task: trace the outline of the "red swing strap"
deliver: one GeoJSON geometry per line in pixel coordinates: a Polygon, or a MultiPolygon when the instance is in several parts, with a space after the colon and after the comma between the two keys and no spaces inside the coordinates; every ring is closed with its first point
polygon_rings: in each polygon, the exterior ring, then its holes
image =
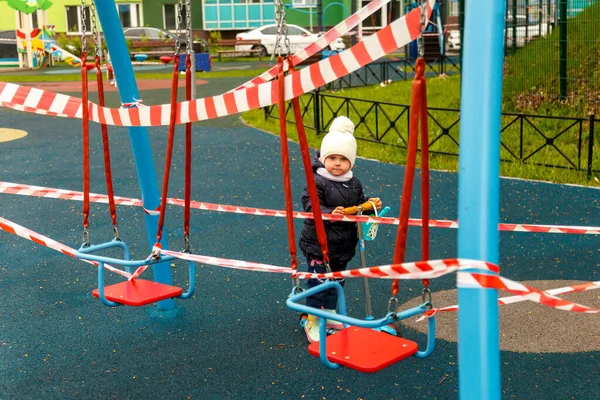
{"type": "MultiPolygon", "coordinates": [[[[327,272],[331,272],[329,263],[327,239],[321,211],[320,204],[313,172],[308,144],[299,101],[298,97],[295,97],[291,100],[294,113],[294,117],[298,133],[298,137],[302,156],[304,170],[313,213],[317,237],[323,255],[323,259],[327,272]]],[[[288,67],[290,72],[294,72],[294,67],[291,55],[288,59],[288,67]]]]}
{"type": "Polygon", "coordinates": [[[289,250],[291,258],[292,278],[297,280],[297,276],[296,272],[298,267],[296,246],[294,229],[293,206],[290,171],[289,155],[287,129],[285,95],[285,73],[283,67],[283,58],[280,54],[278,57],[278,101],[280,128],[280,139],[282,159],[282,167],[284,182],[284,187],[286,211],[286,216],[289,250]]]}
{"type": "Polygon", "coordinates": [[[160,242],[162,238],[167,200],[169,180],[173,149],[177,112],[177,101],[178,79],[179,58],[178,54],[179,50],[179,40],[177,40],[173,61],[173,71],[171,83],[170,116],[167,145],[165,156],[165,165],[164,169],[162,190],[156,241],[155,247],[160,247],[160,242]]]}
{"type": "Polygon", "coordinates": [[[83,205],[82,209],[83,219],[83,246],[90,246],[90,240],[88,228],[89,226],[89,219],[90,201],[89,197],[90,189],[90,163],[89,140],[89,113],[88,90],[88,72],[86,66],[87,53],[86,26],[86,21],[85,6],[86,0],[82,0],[82,4],[80,11],[82,29],[81,42],[82,46],[81,57],[81,72],[82,94],[82,136],[83,152],[82,156],[83,162],[83,205]]]}
{"type": "MultiPolygon", "coordinates": [[[[408,224],[414,179],[418,136],[420,122],[421,136],[421,164],[422,170],[421,177],[422,223],[422,260],[429,260],[429,204],[430,200],[428,150],[428,131],[426,89],[423,33],[427,25],[427,2],[423,2],[420,6],[420,36],[417,40],[419,54],[415,67],[415,75],[412,85],[412,90],[410,116],[410,125],[407,158],[401,203],[400,215],[394,252],[394,263],[404,263],[408,230],[408,224]]],[[[393,302],[397,304],[397,295],[399,291],[399,280],[393,280],[391,291],[392,295],[388,307],[391,312],[393,302]]],[[[429,279],[423,279],[423,299],[431,302],[431,295],[428,287],[429,279]]]]}
{"type": "MultiPolygon", "coordinates": [[[[191,199],[191,174],[192,152],[192,122],[185,123],[185,172],[184,195],[184,248],[183,252],[190,252],[189,236],[190,234],[190,221],[191,199]]],[[[187,101],[192,101],[192,84],[191,61],[191,42],[188,38],[186,57],[186,71],[185,82],[186,86],[185,91],[187,101]]],[[[186,14],[189,19],[189,8],[186,14]]]]}
{"type": "MultiPolygon", "coordinates": [[[[190,231],[191,192],[191,174],[192,152],[192,122],[185,123],[185,172],[184,195],[184,248],[183,252],[190,253],[190,243],[189,239],[190,231]]],[[[191,60],[192,44],[191,17],[191,0],[186,0],[185,4],[186,16],[186,43],[185,88],[185,97],[187,101],[192,101],[192,84],[196,84],[192,80],[191,60]]],[[[182,3],[178,2],[181,14],[182,3]]]]}
{"type": "MultiPolygon", "coordinates": [[[[114,191],[112,178],[111,165],[110,149],[109,145],[108,128],[107,124],[101,124],[101,130],[103,146],[105,177],[111,220],[115,239],[120,240],[117,225],[117,220],[116,205],[114,197],[114,191]]],[[[94,45],[96,49],[95,64],[97,88],[98,92],[98,105],[102,107],[105,105],[105,101],[103,83],[103,78],[101,68],[101,60],[100,55],[102,51],[100,46],[99,37],[96,20],[96,12],[94,2],[91,2],[91,14],[94,45]]]]}
{"type": "MultiPolygon", "coordinates": [[[[413,81],[412,88],[410,127],[406,168],[401,201],[400,220],[397,232],[394,254],[394,264],[399,264],[405,261],[406,246],[408,229],[408,224],[414,179],[419,128],[420,122],[421,134],[421,163],[422,171],[421,175],[422,225],[422,260],[429,260],[429,175],[428,152],[428,134],[426,92],[425,77],[424,73],[425,63],[423,58],[418,58],[416,64],[416,75],[413,81]]],[[[396,297],[399,290],[399,282],[396,278],[392,285],[392,297],[396,297]]],[[[423,284],[427,288],[429,281],[424,279],[423,284]]]]}
{"type": "Polygon", "coordinates": [[[83,211],[83,244],[89,247],[90,241],[88,229],[89,225],[89,219],[90,201],[89,197],[90,189],[90,162],[89,139],[89,114],[88,91],[88,74],[85,61],[87,57],[85,49],[85,38],[82,38],[82,43],[83,49],[81,53],[81,70],[82,92],[82,132],[83,154],[83,211]]]}
{"type": "MultiPolygon", "coordinates": [[[[108,130],[107,124],[101,124],[101,129],[104,153],[105,180],[106,182],[111,220],[116,238],[118,239],[116,206],[114,196],[114,191],[112,179],[108,130]]],[[[103,85],[103,79],[100,62],[100,56],[96,55],[95,60],[96,74],[96,78],[98,90],[98,105],[102,108],[105,104],[104,92],[103,85]]]]}

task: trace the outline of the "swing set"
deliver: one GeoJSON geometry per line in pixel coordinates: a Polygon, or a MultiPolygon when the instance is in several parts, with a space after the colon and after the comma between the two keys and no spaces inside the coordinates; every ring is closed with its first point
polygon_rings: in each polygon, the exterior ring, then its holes
{"type": "MultiPolygon", "coordinates": [[[[435,318],[428,318],[428,338],[426,350],[419,351],[416,343],[395,335],[381,332],[382,327],[396,324],[403,319],[424,313],[432,307],[428,280],[423,281],[423,305],[404,311],[398,311],[398,280],[393,281],[387,314],[384,318],[363,320],[348,317],[342,287],[334,280],[306,291],[302,290],[297,273],[298,264],[293,219],[293,207],[287,134],[285,76],[294,72],[294,60],[291,54],[285,19],[285,6],[281,0],[275,3],[278,32],[275,47],[278,54],[277,66],[278,104],[280,116],[280,136],[289,250],[291,261],[292,279],[295,283],[287,303],[291,309],[343,322],[345,329],[327,337],[325,324],[320,325],[322,341],[310,345],[309,352],[319,357],[328,368],[338,368],[342,365],[366,372],[375,372],[409,356],[425,357],[433,352],[435,341],[435,318]],[[332,317],[323,312],[297,303],[308,296],[332,288],[338,293],[340,314],[332,317]],[[282,54],[288,54],[287,61],[282,54]]],[[[114,237],[110,242],[92,245],[89,232],[90,183],[89,107],[83,107],[82,124],[83,161],[83,243],[75,255],[79,259],[96,262],[98,271],[98,287],[92,294],[108,306],[128,305],[140,306],[171,298],[187,299],[193,295],[195,288],[195,262],[188,259],[189,281],[187,292],[180,287],[138,278],[144,270],[159,263],[176,261],[178,257],[161,253],[170,171],[177,120],[177,96],[180,42],[178,34],[174,50],[168,135],[160,206],[155,210],[144,210],[149,213],[157,213],[159,217],[155,243],[151,254],[143,260],[131,260],[129,249],[119,236],[110,162],[110,152],[107,124],[101,124],[105,176],[110,214],[114,237]],[[125,281],[109,286],[104,285],[104,271],[107,264],[124,268],[128,277],[125,281]],[[122,250],[122,258],[107,257],[99,254],[109,249],[122,250]]],[[[413,86],[409,147],[398,231],[394,255],[394,264],[404,263],[410,205],[416,160],[417,142],[421,126],[422,202],[423,222],[429,222],[429,194],[427,109],[423,54],[423,34],[418,38],[419,54],[413,86]]],[[[309,150],[298,97],[293,96],[291,102],[300,145],[305,176],[313,211],[317,235],[326,269],[330,273],[327,241],[314,178],[309,150]]],[[[181,253],[191,254],[189,236],[190,229],[192,124],[188,122],[185,127],[184,247],[181,253]]],[[[96,76],[98,87],[99,105],[104,107],[104,94],[100,61],[100,51],[95,7],[92,1],[91,14],[92,18],[96,76]]],[[[187,17],[186,58],[186,100],[191,101],[191,20],[187,17]]],[[[88,104],[88,67],[82,62],[81,73],[83,104],[88,104]]],[[[423,223],[422,260],[429,260],[429,226],[423,223]]],[[[345,209],[345,215],[360,214],[375,209],[371,203],[345,209]]],[[[420,10],[420,26],[422,33],[427,25],[427,3],[423,3],[420,10]]],[[[86,37],[82,35],[82,60],[86,59],[87,46],[86,37]]],[[[190,0],[185,0],[186,14],[190,15],[190,0]]],[[[81,17],[85,32],[85,13],[81,7],[81,17]]],[[[182,11],[184,0],[179,0],[177,6],[182,11]]],[[[180,28],[178,19],[177,24],[178,33],[180,28]]]]}
{"type": "MultiPolygon", "coordinates": [[[[161,201],[159,209],[145,212],[159,214],[159,219],[156,240],[152,253],[144,260],[131,260],[129,249],[119,236],[110,162],[110,152],[107,124],[101,124],[102,139],[104,154],[104,168],[109,207],[114,236],[110,242],[92,245],[89,232],[90,182],[89,107],[82,107],[83,159],[83,243],[75,255],[79,259],[96,262],[98,266],[98,288],[91,293],[108,306],[128,305],[141,306],[171,298],[187,299],[193,295],[195,288],[195,263],[188,259],[189,284],[186,292],[180,287],[138,278],[145,269],[156,264],[176,261],[177,257],[161,255],[163,231],[170,172],[175,134],[179,67],[179,54],[181,45],[179,35],[181,20],[177,19],[178,34],[175,43],[170,103],[171,107],[161,201]],[[124,267],[128,276],[128,280],[109,286],[104,286],[104,272],[106,264],[124,267]],[[123,258],[106,257],[97,253],[116,248],[122,250],[123,258]]],[[[191,253],[189,237],[190,229],[192,123],[185,123],[185,176],[184,199],[184,244],[183,253],[191,253]]],[[[104,107],[104,95],[102,75],[100,67],[100,51],[99,38],[94,2],[91,2],[91,13],[95,53],[95,63],[99,105],[104,107]]],[[[185,94],[188,101],[192,99],[191,51],[192,47],[191,20],[188,16],[186,20],[185,94]]],[[[86,64],[81,63],[82,103],[88,105],[88,78],[86,64]]],[[[85,34],[82,34],[82,59],[86,60],[87,43],[85,34]]],[[[85,7],[81,7],[82,32],[86,32],[85,7]]],[[[191,0],[186,0],[186,15],[190,15],[191,0]]],[[[182,15],[183,0],[179,0],[177,4],[179,11],[178,15],[182,15]]],[[[130,108],[138,104],[129,104],[130,108]]]]}
{"type": "MultiPolygon", "coordinates": [[[[324,365],[330,368],[348,367],[365,372],[375,372],[409,356],[424,358],[433,353],[435,341],[435,321],[433,317],[428,318],[428,338],[426,350],[419,351],[416,343],[400,337],[381,332],[381,328],[410,317],[424,313],[432,307],[428,280],[423,280],[423,305],[404,311],[398,311],[398,280],[394,280],[391,291],[392,295],[388,303],[388,314],[383,318],[376,320],[364,320],[348,317],[343,290],[339,283],[330,281],[305,291],[301,289],[297,275],[296,242],[293,227],[293,215],[288,146],[284,79],[285,75],[283,54],[289,54],[283,1],[275,2],[278,25],[278,33],[275,48],[279,50],[278,61],[279,72],[278,77],[278,102],[281,146],[289,246],[291,259],[292,277],[296,283],[287,302],[288,307],[299,312],[314,315],[324,320],[329,318],[344,323],[345,329],[328,336],[325,322],[319,325],[321,341],[309,345],[309,353],[319,357],[324,365]],[[332,315],[325,311],[303,305],[298,302],[306,297],[334,288],[338,295],[340,315],[332,315]]],[[[394,255],[394,265],[403,263],[405,257],[410,206],[414,179],[418,136],[421,127],[422,205],[423,221],[422,260],[429,260],[429,182],[427,113],[423,35],[418,38],[419,58],[416,63],[416,74],[412,86],[411,122],[409,136],[409,147],[398,230],[394,255]]],[[[317,238],[320,245],[326,271],[330,273],[327,240],[312,168],[306,135],[298,97],[292,97],[291,102],[299,140],[307,186],[313,212],[317,238]]],[[[344,214],[354,214],[375,209],[368,201],[363,205],[347,208],[344,214]]],[[[421,33],[427,26],[427,3],[423,3],[420,10],[421,33]]],[[[288,57],[288,73],[294,73],[293,59],[288,57]]]]}

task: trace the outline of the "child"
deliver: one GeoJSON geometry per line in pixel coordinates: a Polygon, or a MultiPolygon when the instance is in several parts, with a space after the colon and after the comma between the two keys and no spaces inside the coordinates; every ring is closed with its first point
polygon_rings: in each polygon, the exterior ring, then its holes
{"type": "MultiPolygon", "coordinates": [[[[354,136],[354,123],[346,117],[340,116],[333,121],[327,134],[323,137],[320,152],[312,163],[321,212],[325,214],[343,215],[345,207],[355,206],[371,200],[378,209],[382,206],[379,198],[366,199],[361,183],[353,174],[351,170],[355,163],[357,146],[354,136]]],[[[358,239],[356,223],[324,221],[327,238],[331,271],[344,271],[349,261],[354,257],[358,239]]],[[[323,260],[322,251],[317,239],[314,221],[306,218],[299,242],[300,247],[307,259],[308,271],[312,273],[327,273],[323,260]]],[[[337,305],[337,294],[333,288],[308,297],[305,305],[334,313],[337,305]]],[[[319,341],[319,318],[309,314],[305,324],[305,329],[308,339],[311,343],[319,341]]],[[[312,211],[308,190],[306,188],[302,196],[303,209],[308,212],[312,211]]],[[[344,325],[337,321],[327,320],[327,328],[342,329],[344,325]]],[[[317,279],[308,279],[307,288],[311,288],[325,282],[317,279]]],[[[340,279],[339,283],[343,286],[345,281],[340,279]]]]}

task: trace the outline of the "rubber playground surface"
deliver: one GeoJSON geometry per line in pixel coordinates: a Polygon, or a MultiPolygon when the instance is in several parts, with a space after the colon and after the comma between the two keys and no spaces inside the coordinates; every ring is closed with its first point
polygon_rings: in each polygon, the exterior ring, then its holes
{"type": "MultiPolygon", "coordinates": [[[[0,399],[9,399],[437,399],[458,399],[457,343],[451,332],[456,325],[456,314],[441,315],[438,322],[440,332],[434,353],[427,359],[410,358],[371,375],[347,369],[329,370],[307,352],[306,338],[298,323],[298,315],[284,305],[292,286],[289,276],[198,265],[194,297],[176,301],[175,309],[159,312],[155,306],[109,308],[90,295],[97,284],[96,268],[0,230],[0,399]]],[[[530,301],[502,307],[501,338],[512,337],[502,346],[501,365],[503,399],[595,399],[600,391],[598,317],[543,309],[530,301]]],[[[193,200],[274,209],[284,209],[279,138],[244,125],[236,116],[194,124],[193,200]]],[[[81,121],[0,110],[0,127],[24,130],[28,135],[0,143],[2,181],[81,191],[81,121]]],[[[573,281],[599,281],[597,236],[511,232],[500,233],[501,275],[517,281],[546,282],[542,288],[562,287],[573,281]]],[[[289,266],[285,219],[192,210],[192,251],[198,254],[289,266]]],[[[503,222],[600,226],[599,193],[596,189],[503,179],[501,183],[501,218],[503,222]]],[[[82,238],[80,202],[0,194],[0,216],[77,249],[82,238]]],[[[400,166],[359,159],[355,169],[368,195],[379,196],[391,209],[389,216],[397,216],[404,169],[400,166]]],[[[127,129],[110,127],[113,174],[116,195],[140,198],[127,129]]],[[[457,174],[432,172],[432,219],[457,219],[457,174]]],[[[141,208],[118,207],[119,232],[137,260],[150,254],[141,208]]],[[[367,265],[387,265],[392,259],[395,227],[381,225],[377,241],[367,243],[367,265]]],[[[93,243],[108,241],[113,237],[107,205],[92,204],[90,231],[93,243]]],[[[92,123],[91,192],[105,193],[99,127],[92,123]]],[[[456,230],[432,229],[431,258],[456,257],[456,230]]],[[[183,198],[183,128],[177,130],[169,196],[183,198]]],[[[169,207],[165,222],[170,248],[182,248],[182,208],[169,207]]],[[[350,315],[361,318],[365,312],[361,279],[346,282],[346,296],[350,315]]],[[[162,179],[167,127],[148,129],[157,173],[162,179]]],[[[391,281],[370,280],[375,317],[386,314],[391,281]]],[[[432,281],[434,306],[447,306],[456,283],[454,274],[432,281]]],[[[304,184],[299,147],[291,142],[292,182],[296,211],[304,184]]],[[[198,96],[218,94],[241,83],[244,79],[212,79],[198,88],[198,96]]],[[[404,303],[420,298],[420,282],[402,281],[399,302],[404,303]]],[[[420,229],[410,228],[407,261],[420,258],[420,229]]],[[[144,104],[168,103],[169,90],[142,91],[144,104]]],[[[423,345],[426,337],[412,321],[403,328],[405,337],[423,345]]],[[[598,294],[592,291],[570,298],[589,306],[599,307],[598,294]]],[[[186,287],[186,264],[173,263],[174,281],[186,287]]],[[[415,196],[411,217],[419,217],[419,198],[415,196]]],[[[119,104],[115,91],[107,94],[109,103],[119,104]]],[[[297,219],[295,227],[297,238],[303,221],[297,219]]],[[[357,254],[350,267],[357,268],[360,262],[357,254]]],[[[108,284],[120,279],[109,273],[108,284]]]]}

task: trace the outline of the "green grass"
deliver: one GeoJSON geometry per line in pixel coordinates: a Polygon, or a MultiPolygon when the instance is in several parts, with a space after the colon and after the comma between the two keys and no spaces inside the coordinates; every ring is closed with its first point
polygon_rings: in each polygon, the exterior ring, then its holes
{"type": "MultiPolygon", "coordinates": [[[[554,104],[562,115],[577,115],[582,109],[586,112],[600,112],[600,48],[600,3],[596,3],[586,9],[575,17],[567,21],[567,101],[561,102],[571,107],[560,107],[560,31],[558,27],[550,34],[543,38],[538,38],[506,58],[504,92],[510,96],[505,98],[505,104],[510,108],[527,109],[541,105],[554,104]]],[[[542,112],[555,114],[550,106],[542,112]]]]}
{"type": "MultiPolygon", "coordinates": [[[[359,141],[359,156],[399,164],[405,164],[406,150],[395,146],[404,144],[407,139],[407,117],[406,112],[396,123],[398,133],[392,130],[381,140],[383,144],[371,142],[372,136],[367,127],[373,127],[376,123],[374,111],[367,113],[372,103],[353,102],[354,107],[342,107],[340,114],[348,115],[357,125],[355,135],[359,141]],[[365,123],[359,125],[360,116],[366,114],[365,123]]],[[[396,82],[384,88],[376,86],[346,90],[337,94],[341,98],[327,98],[328,107],[323,107],[322,112],[324,121],[329,121],[346,97],[384,102],[378,109],[380,126],[388,127],[388,123],[384,113],[394,119],[401,111],[397,104],[410,106],[411,82],[396,82]]],[[[585,172],[539,166],[518,162],[501,162],[501,176],[576,184],[600,186],[596,180],[588,180],[585,172]]],[[[444,136],[430,147],[430,151],[458,153],[458,148],[452,139],[459,141],[459,111],[430,110],[429,128],[430,142],[442,133],[442,127],[447,128],[450,137],[444,136]]],[[[460,77],[453,76],[446,78],[430,78],[427,82],[427,95],[429,108],[439,108],[460,109],[460,77]]],[[[566,129],[571,122],[567,121],[539,119],[531,117],[532,125],[525,123],[523,129],[523,154],[530,154],[545,144],[546,139],[539,134],[538,130],[549,136],[553,136],[566,129]]],[[[557,146],[569,159],[576,160],[578,155],[578,127],[573,127],[561,135],[557,142],[557,146]]],[[[253,110],[243,114],[244,120],[251,125],[276,134],[279,130],[279,119],[270,118],[265,121],[263,110],[253,110]]],[[[568,163],[552,148],[547,146],[532,156],[530,161],[534,163],[551,164],[567,167],[568,163]]],[[[430,168],[439,170],[456,171],[458,167],[458,157],[446,155],[430,154],[430,168]]],[[[517,122],[506,128],[502,135],[502,142],[515,154],[519,153],[520,126],[517,122]]],[[[307,129],[309,145],[314,148],[319,148],[322,136],[317,136],[314,129],[307,129]]],[[[546,105],[553,115],[569,115],[565,106],[557,107],[546,105]]],[[[288,134],[292,140],[298,140],[295,125],[288,123],[288,134]]],[[[305,126],[313,126],[313,114],[312,109],[304,117],[305,126]]],[[[582,165],[586,165],[587,150],[586,135],[584,135],[582,161],[582,165]]],[[[515,117],[502,116],[502,127],[506,127],[515,117]]],[[[502,147],[501,156],[505,159],[514,159],[506,149],[502,147]]],[[[306,103],[310,96],[301,96],[301,102],[306,103]]],[[[582,132],[587,132],[588,124],[584,123],[582,132]]],[[[293,119],[290,111],[288,119],[293,119]]]]}

